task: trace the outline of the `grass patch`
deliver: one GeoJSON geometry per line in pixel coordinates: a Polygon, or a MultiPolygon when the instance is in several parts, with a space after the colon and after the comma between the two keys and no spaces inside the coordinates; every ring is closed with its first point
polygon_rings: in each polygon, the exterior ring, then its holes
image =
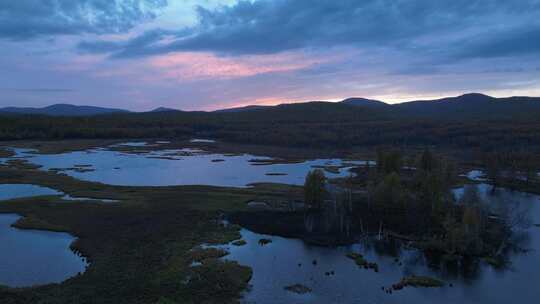
{"type": "Polygon", "coordinates": [[[232,245],[237,246],[243,246],[247,244],[248,243],[244,240],[236,240],[238,241],[234,241],[232,244],[232,245]]]}
{"type": "Polygon", "coordinates": [[[491,266],[495,268],[503,268],[507,263],[504,258],[500,257],[494,257],[490,256],[488,257],[484,257],[483,260],[491,266]]]}
{"type": "Polygon", "coordinates": [[[258,242],[259,245],[264,246],[269,244],[273,242],[272,241],[271,239],[267,239],[263,238],[264,239],[260,239],[258,242]]]}
{"type": "Polygon", "coordinates": [[[363,256],[363,255],[356,253],[348,253],[346,256],[350,259],[354,260],[354,261],[359,267],[363,267],[365,269],[372,269],[376,272],[378,272],[379,271],[378,264],[370,262],[367,261],[363,256]]]}
{"type": "Polygon", "coordinates": [[[206,261],[212,259],[217,259],[225,256],[229,254],[228,252],[222,249],[214,248],[197,248],[192,251],[190,256],[191,260],[198,262],[204,263],[206,261]]]}
{"type": "Polygon", "coordinates": [[[36,169],[40,168],[40,166],[35,164],[30,163],[28,160],[24,159],[9,159],[11,160],[7,160],[6,163],[7,165],[13,168],[25,170],[29,170],[36,169]]]}
{"type": "Polygon", "coordinates": [[[166,300],[178,303],[235,303],[251,277],[251,269],[233,262],[220,259],[225,253],[216,249],[193,253],[192,249],[202,244],[215,244],[228,243],[241,238],[239,226],[222,224],[221,219],[224,213],[245,209],[245,202],[262,197],[280,200],[287,196],[289,187],[274,185],[258,185],[248,188],[227,188],[199,186],[153,187],[135,187],[113,186],[79,180],[68,176],[24,166],[10,167],[0,165],[0,183],[33,184],[52,188],[76,197],[106,198],[121,201],[116,204],[91,204],[75,201],[67,202],[56,196],[26,198],[13,202],[7,201],[0,204],[0,212],[20,214],[23,218],[17,223],[18,227],[26,229],[42,229],[68,232],[79,239],[72,244],[72,249],[87,258],[89,266],[85,273],[61,283],[31,288],[0,290],[0,302],[21,304],[32,303],[81,303],[81,299],[90,299],[90,303],[153,304],[166,300]],[[189,267],[194,260],[205,261],[200,267],[189,267]]]}
{"type": "Polygon", "coordinates": [[[406,287],[412,287],[417,288],[422,287],[427,288],[440,287],[444,287],[444,282],[440,280],[433,278],[425,276],[417,276],[413,275],[402,278],[400,282],[391,286],[393,290],[400,290],[406,287]]]}
{"type": "Polygon", "coordinates": [[[295,293],[300,294],[304,294],[312,292],[312,289],[306,286],[299,284],[295,284],[293,285],[292,285],[284,287],[285,290],[295,293]]]}
{"type": "Polygon", "coordinates": [[[26,216],[18,219],[12,226],[19,229],[32,230],[41,230],[57,232],[68,232],[69,230],[68,228],[60,225],[52,224],[44,220],[42,220],[34,216],[26,216]]]}
{"type": "Polygon", "coordinates": [[[15,154],[12,150],[8,149],[0,148],[0,158],[6,158],[14,156],[15,154]]]}

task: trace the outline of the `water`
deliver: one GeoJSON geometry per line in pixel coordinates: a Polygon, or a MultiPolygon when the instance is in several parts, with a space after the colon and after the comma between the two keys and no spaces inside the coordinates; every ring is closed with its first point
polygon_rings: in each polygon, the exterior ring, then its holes
{"type": "MultiPolygon", "coordinates": [[[[526,253],[513,253],[511,257],[511,265],[509,269],[497,270],[482,262],[467,273],[431,269],[422,253],[414,249],[407,248],[398,243],[390,244],[366,242],[345,247],[332,248],[311,246],[300,240],[258,234],[244,229],[240,232],[247,245],[238,247],[231,245],[224,246],[231,253],[225,258],[253,268],[252,289],[245,293],[245,302],[268,303],[442,303],[471,303],[536,303],[540,295],[537,285],[540,280],[540,227],[530,226],[518,234],[521,238],[520,246],[532,250],[526,253]],[[403,276],[412,275],[426,275],[452,283],[453,287],[447,285],[442,288],[407,288],[387,294],[380,289],[386,287],[398,282],[403,276]],[[369,262],[378,262],[380,273],[358,268],[353,261],[344,256],[350,252],[358,252],[363,254],[369,262]],[[283,288],[298,283],[313,289],[311,293],[300,295],[287,291],[283,288]],[[262,238],[272,239],[272,243],[261,247],[257,241],[262,238]],[[332,271],[336,272],[334,276],[324,274],[332,271]],[[401,265],[393,260],[398,256],[401,265]],[[316,267],[312,263],[313,259],[318,261],[316,267]]],[[[495,209],[503,205],[515,206],[520,210],[526,211],[531,223],[540,223],[540,196],[502,189],[492,194],[490,185],[483,184],[478,186],[480,195],[495,209]]]]}
{"type": "Polygon", "coordinates": [[[211,139],[191,139],[190,142],[193,143],[216,143],[216,141],[211,139]]]}
{"type": "Polygon", "coordinates": [[[62,196],[60,199],[70,201],[87,201],[91,202],[112,203],[118,202],[120,201],[108,199],[100,199],[81,197],[73,197],[60,191],[46,187],[36,185],[28,184],[0,184],[0,201],[7,200],[23,198],[42,196],[62,196]]]}
{"type": "Polygon", "coordinates": [[[35,185],[27,184],[0,184],[0,200],[6,200],[22,198],[29,197],[41,196],[54,195],[62,195],[63,193],[53,189],[45,187],[35,185]]]}
{"type": "Polygon", "coordinates": [[[69,246],[76,238],[66,233],[53,232],[30,230],[20,230],[10,226],[21,217],[11,214],[0,214],[0,261],[4,261],[0,264],[0,285],[12,287],[26,287],[30,286],[61,282],[75,275],[80,272],[84,272],[87,265],[84,259],[78,256],[70,250],[69,246]]]}
{"type": "Polygon", "coordinates": [[[119,200],[107,199],[90,198],[84,197],[73,197],[69,195],[65,195],[61,198],[62,200],[71,201],[86,202],[105,203],[116,203],[120,202],[119,200]]]}
{"type": "MultiPolygon", "coordinates": [[[[135,186],[205,185],[233,187],[244,187],[250,184],[261,182],[282,183],[299,185],[303,184],[306,174],[318,166],[338,166],[347,168],[340,168],[338,173],[325,172],[328,177],[332,178],[345,176],[349,174],[349,169],[355,165],[363,165],[365,161],[344,161],[340,159],[318,159],[297,163],[269,164],[263,162],[255,163],[254,159],[265,161],[272,160],[267,157],[259,157],[247,154],[237,155],[231,155],[215,153],[207,153],[198,149],[163,150],[157,151],[140,151],[136,153],[128,153],[103,149],[93,149],[86,151],[79,151],[59,154],[45,155],[16,150],[18,158],[27,156],[29,162],[42,166],[41,170],[58,169],[69,169],[61,172],[79,179],[114,185],[135,186]],[[72,170],[78,166],[85,170],[72,170]]],[[[141,143],[127,143],[131,146],[145,146],[141,143]]]]}
{"type": "MultiPolygon", "coordinates": [[[[482,262],[467,274],[431,269],[422,253],[398,244],[386,244],[366,242],[346,247],[330,248],[310,246],[299,240],[257,234],[244,229],[240,232],[247,245],[238,247],[230,245],[225,246],[231,253],[226,258],[253,267],[252,289],[245,293],[245,302],[268,303],[404,303],[535,303],[540,296],[537,284],[540,280],[540,227],[530,226],[522,231],[520,245],[531,250],[526,253],[512,253],[510,269],[497,270],[482,262]],[[382,291],[381,287],[388,287],[397,282],[404,276],[413,274],[433,276],[454,285],[441,288],[407,288],[389,295],[382,291]],[[378,263],[380,273],[359,268],[344,255],[350,252],[361,252],[368,261],[378,263]],[[311,293],[300,295],[286,291],[284,287],[299,283],[313,289],[311,293]],[[260,238],[271,238],[273,242],[265,246],[257,245],[260,238]],[[332,270],[336,275],[325,275],[332,270]],[[311,263],[317,259],[317,266],[311,263]],[[397,256],[400,263],[394,262],[397,256]]],[[[30,154],[26,151],[18,151],[18,157],[29,157],[29,161],[43,166],[42,171],[54,168],[68,168],[82,165],[94,171],[65,171],[65,173],[81,179],[119,185],[155,186],[196,184],[222,186],[243,186],[255,182],[277,182],[302,185],[306,173],[316,166],[338,166],[363,165],[362,161],[352,162],[335,159],[320,159],[291,164],[256,165],[249,160],[256,159],[270,160],[252,155],[231,155],[208,153],[195,149],[168,150],[139,153],[126,153],[104,149],[92,150],[50,155],[30,154]],[[266,175],[269,173],[281,173],[287,175],[266,175]]],[[[18,217],[3,215],[0,219],[0,258],[10,262],[0,266],[0,283],[12,286],[24,286],[60,281],[79,271],[82,261],[78,259],[67,261],[72,254],[67,247],[74,238],[61,233],[63,243],[56,239],[50,240],[43,237],[60,237],[55,233],[17,230],[9,227],[18,217]],[[25,258],[42,259],[35,263],[21,260],[25,258]],[[45,256],[59,254],[56,249],[66,256],[51,258],[45,256]],[[14,250],[5,250],[4,246],[15,243],[14,250]],[[59,263],[49,267],[49,259],[59,263]],[[32,252],[40,252],[39,257],[33,257],[32,252]],[[39,265],[47,265],[46,269],[39,269],[39,265]],[[33,275],[25,275],[27,270],[33,275]]],[[[496,210],[509,207],[526,214],[531,224],[540,224],[540,200],[538,196],[501,189],[492,193],[490,185],[478,184],[480,196],[496,210]]],[[[348,175],[347,168],[341,168],[337,174],[326,172],[331,177],[348,175]]],[[[480,173],[476,172],[468,176],[479,181],[480,173]]],[[[455,192],[458,198],[464,191],[458,188],[455,192]]]]}
{"type": "Polygon", "coordinates": [[[113,145],[110,146],[112,147],[146,147],[150,146],[150,144],[146,142],[124,142],[126,143],[121,143],[113,145]]]}
{"type": "Polygon", "coordinates": [[[480,181],[478,182],[486,181],[485,177],[485,173],[481,170],[473,170],[469,172],[464,176],[473,181],[480,181]]]}

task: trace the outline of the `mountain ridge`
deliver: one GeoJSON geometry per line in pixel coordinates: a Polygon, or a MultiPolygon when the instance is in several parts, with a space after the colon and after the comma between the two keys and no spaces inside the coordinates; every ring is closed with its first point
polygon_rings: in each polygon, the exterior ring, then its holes
{"type": "MultiPolygon", "coordinates": [[[[351,109],[369,109],[368,113],[384,113],[388,115],[413,118],[417,117],[450,118],[487,116],[485,118],[518,115],[530,115],[529,112],[540,113],[540,97],[517,96],[498,98],[479,93],[469,93],[458,96],[427,100],[417,100],[394,104],[390,104],[379,100],[355,97],[348,98],[338,102],[318,101],[312,101],[296,103],[285,103],[271,106],[261,105],[251,105],[240,107],[221,109],[205,113],[217,113],[221,115],[238,115],[242,113],[266,112],[276,115],[287,115],[288,110],[296,115],[308,115],[317,108],[323,107],[329,116],[332,112],[343,113],[342,106],[347,106],[351,109]]],[[[159,107],[147,112],[132,112],[120,109],[91,106],[82,106],[67,104],[56,104],[42,108],[16,107],[0,108],[0,114],[21,115],[77,116],[88,116],[108,114],[149,113],[179,113],[184,111],[163,107],[159,107]]]]}
{"type": "Polygon", "coordinates": [[[0,108],[0,113],[6,114],[19,115],[37,115],[60,116],[88,116],[108,114],[119,113],[129,113],[129,111],[121,109],[100,107],[94,106],[76,105],[61,103],[59,104],[55,104],[48,106],[39,108],[29,107],[8,107],[0,108]]]}

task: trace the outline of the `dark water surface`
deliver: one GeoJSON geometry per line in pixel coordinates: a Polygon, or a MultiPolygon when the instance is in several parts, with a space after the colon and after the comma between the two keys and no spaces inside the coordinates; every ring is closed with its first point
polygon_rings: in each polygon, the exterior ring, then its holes
{"type": "MultiPolygon", "coordinates": [[[[150,151],[142,153],[126,153],[104,149],[96,149],[58,154],[35,154],[23,149],[15,149],[18,157],[25,157],[30,162],[41,166],[43,170],[62,168],[74,168],[78,166],[84,166],[84,170],[68,170],[62,172],[79,179],[114,185],[133,186],[205,185],[231,187],[244,187],[250,183],[265,182],[282,183],[300,185],[304,183],[305,177],[308,172],[318,166],[340,166],[339,173],[325,172],[329,178],[342,177],[350,174],[348,168],[365,163],[361,161],[347,161],[339,159],[318,159],[295,163],[271,164],[253,162],[252,160],[272,160],[267,157],[260,157],[247,154],[233,155],[209,153],[196,149],[189,149],[150,151]]],[[[144,143],[127,143],[123,145],[145,147],[144,143]]]]}
{"type": "MultiPolygon", "coordinates": [[[[230,253],[226,258],[253,267],[252,289],[245,293],[244,302],[267,303],[450,303],[482,304],[501,303],[537,303],[540,298],[540,228],[533,224],[540,224],[540,196],[501,189],[492,193],[490,185],[480,184],[478,188],[481,196],[495,211],[511,207],[527,214],[530,225],[516,231],[520,246],[529,251],[510,253],[511,266],[498,270],[481,261],[468,267],[466,271],[430,267],[424,254],[401,243],[367,241],[350,246],[333,248],[310,246],[299,240],[258,234],[244,229],[240,232],[247,245],[238,247],[225,244],[230,253]],[[442,288],[408,288],[388,294],[382,291],[381,287],[389,287],[406,275],[426,275],[444,280],[447,284],[442,288]],[[345,256],[350,252],[362,253],[369,262],[376,262],[379,266],[379,273],[361,268],[345,256]],[[287,291],[284,287],[299,283],[312,289],[311,293],[300,295],[287,291]],[[272,239],[272,243],[262,247],[257,243],[262,238],[272,239]]],[[[18,157],[27,157],[30,162],[41,165],[43,170],[84,166],[82,171],[70,170],[65,173],[80,179],[116,185],[151,186],[184,185],[245,186],[254,182],[274,182],[303,185],[305,174],[316,166],[349,166],[363,164],[359,161],[353,162],[336,159],[320,159],[291,164],[255,165],[251,159],[269,159],[246,154],[236,155],[205,153],[193,149],[153,151],[137,154],[100,149],[51,155],[28,154],[28,151],[18,152],[18,157]],[[266,175],[279,173],[284,175],[266,175]]],[[[0,261],[0,284],[12,286],[25,286],[61,281],[85,269],[85,262],[70,251],[69,244],[75,239],[68,234],[50,232],[17,230],[9,226],[19,218],[14,215],[0,215],[0,261]]],[[[32,191],[7,189],[5,199],[26,195],[32,191]]],[[[468,176],[473,180],[483,181],[481,171],[475,171],[468,176]]],[[[337,174],[327,173],[330,178],[349,174],[347,168],[341,168],[337,174]]],[[[49,194],[48,190],[32,188],[39,195],[49,194]]],[[[459,197],[464,190],[458,189],[454,192],[459,197]]],[[[138,142],[129,146],[142,146],[138,142]]]]}
{"type": "MultiPolygon", "coordinates": [[[[231,245],[224,246],[231,253],[225,258],[253,267],[252,289],[246,293],[244,301],[248,303],[421,303],[441,303],[445,304],[464,303],[536,303],[540,297],[540,252],[540,228],[531,225],[518,234],[521,239],[520,246],[530,250],[527,252],[511,253],[511,264],[509,268],[498,270],[481,261],[468,267],[466,271],[428,267],[428,261],[422,253],[397,242],[391,243],[382,243],[369,241],[345,247],[331,248],[311,246],[300,240],[258,234],[244,229],[240,232],[247,245],[238,247],[231,245]],[[388,287],[397,282],[405,275],[426,275],[443,280],[448,283],[442,288],[408,288],[388,294],[382,291],[383,286],[388,287]],[[354,262],[345,256],[348,252],[357,252],[363,254],[368,261],[379,263],[379,273],[357,267],[354,262]],[[287,291],[283,288],[298,283],[313,289],[311,293],[300,295],[287,291]],[[273,242],[261,247],[257,242],[262,238],[269,238],[273,242]],[[335,275],[326,275],[330,271],[335,271],[335,275]],[[313,260],[317,260],[317,265],[313,265],[313,260]],[[395,261],[396,256],[400,262],[395,261]]],[[[480,185],[479,190],[482,196],[494,204],[514,204],[527,211],[531,223],[540,223],[540,197],[502,189],[492,194],[490,185],[480,185]]]]}
{"type": "Polygon", "coordinates": [[[81,197],[74,197],[57,190],[46,187],[36,185],[28,184],[0,184],[0,201],[15,199],[27,198],[41,196],[61,196],[61,200],[72,201],[85,201],[101,203],[115,203],[120,201],[108,199],[100,199],[81,197]]]}
{"type": "Polygon", "coordinates": [[[10,214],[0,214],[0,262],[0,285],[4,285],[12,287],[25,287],[44,284],[61,282],[75,275],[80,272],[84,272],[87,265],[84,259],[76,255],[69,247],[76,238],[66,233],[31,230],[22,230],[11,227],[11,225],[18,220],[21,216],[10,214]]]}
{"type": "Polygon", "coordinates": [[[29,197],[41,196],[56,195],[62,195],[63,193],[53,189],[45,187],[35,185],[27,184],[0,184],[0,200],[6,200],[22,198],[29,197]]]}

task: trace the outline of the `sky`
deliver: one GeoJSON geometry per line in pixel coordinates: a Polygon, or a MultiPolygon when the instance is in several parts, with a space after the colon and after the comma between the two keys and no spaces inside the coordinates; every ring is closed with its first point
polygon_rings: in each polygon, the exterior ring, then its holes
{"type": "Polygon", "coordinates": [[[167,107],[185,110],[210,110],[255,104],[274,104],[315,100],[335,101],[354,96],[378,99],[391,103],[479,92],[499,97],[518,95],[540,96],[540,0],[208,0],[19,0],[0,2],[0,106],[20,106],[39,107],[59,103],[102,106],[144,111],[159,107],[167,107]]]}

